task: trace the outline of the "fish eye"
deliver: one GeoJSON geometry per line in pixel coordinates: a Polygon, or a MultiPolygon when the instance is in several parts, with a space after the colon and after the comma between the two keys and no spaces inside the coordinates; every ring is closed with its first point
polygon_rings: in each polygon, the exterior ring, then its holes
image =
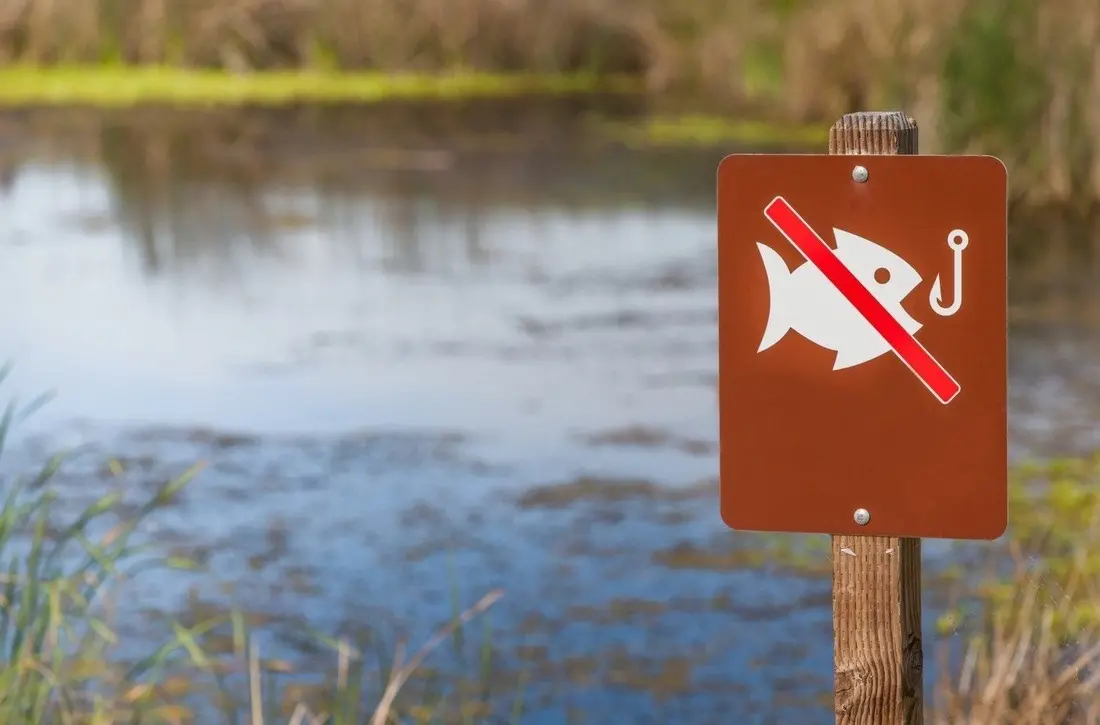
{"type": "Polygon", "coordinates": [[[884,267],[880,267],[875,271],[874,276],[875,281],[879,284],[886,284],[890,281],[891,275],[889,270],[884,267]]]}

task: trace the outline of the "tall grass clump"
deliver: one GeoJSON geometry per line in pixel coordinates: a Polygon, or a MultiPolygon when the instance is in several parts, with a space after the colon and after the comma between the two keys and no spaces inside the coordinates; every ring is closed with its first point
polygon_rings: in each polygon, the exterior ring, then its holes
{"type": "MultiPolygon", "coordinates": [[[[4,479],[0,491],[0,721],[4,723],[107,723],[131,720],[141,714],[157,718],[171,715],[175,706],[160,700],[154,688],[141,686],[141,679],[159,663],[151,661],[133,669],[110,664],[109,652],[119,641],[108,615],[110,589],[140,568],[156,562],[131,540],[141,521],[155,510],[169,505],[198,469],[192,469],[159,487],[137,510],[120,517],[121,491],[110,491],[67,519],[58,515],[59,493],[50,486],[64,459],[60,454],[51,458],[34,476],[4,479]]],[[[0,418],[0,451],[14,424],[31,411],[10,404],[0,418]]]]}
{"type": "Polygon", "coordinates": [[[1024,468],[1014,477],[1012,498],[1011,569],[1002,567],[977,586],[977,596],[961,613],[965,641],[937,691],[937,704],[932,721],[938,725],[1089,725],[1100,723],[1100,455],[1090,459],[1060,461],[1024,468]]]}
{"type": "MultiPolygon", "coordinates": [[[[331,645],[335,665],[329,672],[299,673],[286,661],[262,659],[250,616],[238,611],[211,611],[188,621],[167,619],[168,637],[143,658],[119,655],[126,632],[117,625],[113,602],[125,596],[122,586],[145,569],[194,568],[192,561],[155,554],[155,547],[136,543],[142,523],[160,509],[172,505],[200,468],[196,466],[157,487],[139,505],[126,504],[123,490],[109,491],[77,512],[66,506],[54,483],[66,457],[57,454],[31,476],[0,479],[0,723],[7,725],[112,725],[124,723],[286,723],[298,725],[388,725],[415,711],[417,722],[435,722],[451,711],[461,712],[460,722],[476,723],[489,708],[473,697],[454,704],[442,693],[410,703],[399,697],[433,650],[496,602],[503,592],[492,590],[466,611],[458,611],[419,650],[407,655],[402,645],[375,668],[363,654],[368,648],[345,639],[313,634],[316,641],[331,645]],[[321,682],[308,689],[284,678],[296,673],[321,682]],[[214,642],[217,635],[228,637],[228,648],[214,642]]],[[[0,418],[0,453],[13,425],[31,412],[10,404],[0,418]]],[[[517,694],[508,723],[518,720],[522,705],[517,694]]]]}

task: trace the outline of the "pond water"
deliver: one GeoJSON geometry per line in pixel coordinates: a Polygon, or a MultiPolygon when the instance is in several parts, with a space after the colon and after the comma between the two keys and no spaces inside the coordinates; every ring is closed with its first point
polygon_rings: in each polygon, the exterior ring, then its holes
{"type": "MultiPolygon", "coordinates": [[[[17,364],[5,391],[26,398],[53,388],[59,397],[20,428],[1,464],[6,472],[29,469],[60,447],[80,448],[58,479],[73,503],[120,485],[136,496],[199,459],[207,463],[179,504],[155,516],[145,532],[161,549],[186,552],[207,564],[205,574],[149,572],[128,586],[126,609],[183,612],[202,603],[234,604],[331,633],[369,629],[391,644],[398,631],[419,642],[454,611],[499,586],[506,594],[485,616],[502,681],[526,670],[524,722],[745,722],[831,722],[831,628],[828,578],[764,564],[756,554],[776,541],[727,531],[717,516],[714,174],[724,150],[634,151],[593,134],[588,114],[632,114],[614,103],[528,102],[233,113],[15,114],[0,121],[0,293],[2,354],[17,364]]],[[[1070,453],[1100,446],[1100,226],[1021,216],[1011,224],[1011,452],[1014,457],[1070,453]]],[[[466,651],[439,651],[430,662],[439,667],[476,667],[483,625],[474,624],[466,651]]],[[[264,651],[297,659],[312,656],[301,642],[274,626],[264,651]]],[[[927,542],[930,565],[950,554],[943,542],[927,542]]],[[[813,548],[825,537],[790,537],[813,548]]]]}

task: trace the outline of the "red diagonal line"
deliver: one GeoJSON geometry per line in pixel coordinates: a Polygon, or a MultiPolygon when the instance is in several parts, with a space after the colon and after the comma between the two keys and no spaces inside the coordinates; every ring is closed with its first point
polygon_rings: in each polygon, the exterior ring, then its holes
{"type": "Polygon", "coordinates": [[[833,251],[784,198],[778,196],[765,207],[765,216],[810,263],[814,264],[835,287],[885,340],[897,356],[924,385],[944,404],[948,403],[961,391],[961,386],[915,337],[907,332],[904,328],[840,260],[833,251]]]}

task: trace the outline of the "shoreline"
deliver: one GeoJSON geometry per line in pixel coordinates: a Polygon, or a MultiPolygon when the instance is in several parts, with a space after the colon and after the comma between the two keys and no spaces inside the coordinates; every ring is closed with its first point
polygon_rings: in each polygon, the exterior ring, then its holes
{"type": "MultiPolygon", "coordinates": [[[[236,73],[215,69],[190,69],[168,66],[112,66],[72,65],[68,66],[0,66],[0,113],[55,110],[120,111],[157,108],[184,111],[229,111],[245,108],[274,109],[305,105],[375,105],[401,101],[455,102],[546,97],[611,95],[647,97],[643,78],[629,75],[500,73],[465,71],[433,73],[407,73],[289,70],[236,73]]],[[[829,124],[804,123],[688,109],[681,112],[652,112],[630,122],[596,118],[593,125],[606,136],[632,146],[665,147],[719,146],[723,144],[824,147],[828,137],[829,124]]]]}
{"type": "Polygon", "coordinates": [[[252,106],[282,106],[303,103],[375,103],[406,99],[472,99],[531,95],[608,94],[640,94],[645,89],[641,78],[623,75],[503,73],[460,71],[444,73],[331,72],[289,70],[236,73],[220,70],[190,69],[167,66],[12,66],[0,68],[0,109],[22,109],[40,107],[86,107],[107,109],[154,105],[202,108],[252,106]]]}

